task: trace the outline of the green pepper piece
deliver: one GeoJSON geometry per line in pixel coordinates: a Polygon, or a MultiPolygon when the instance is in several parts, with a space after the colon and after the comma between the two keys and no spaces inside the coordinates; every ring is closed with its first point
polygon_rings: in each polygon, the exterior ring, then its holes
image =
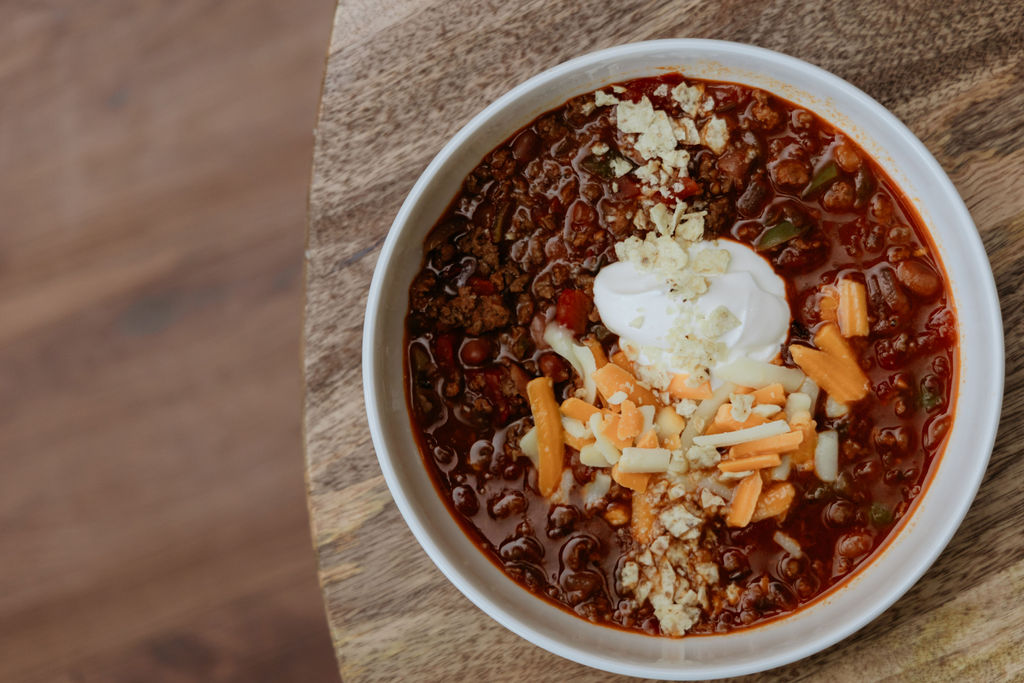
{"type": "Polygon", "coordinates": [[[611,179],[615,176],[611,166],[612,159],[614,158],[612,154],[608,153],[602,155],[597,155],[591,154],[581,160],[580,165],[582,168],[590,173],[605,179],[611,179]]]}
{"type": "Polygon", "coordinates": [[[806,231],[807,227],[799,227],[789,221],[783,221],[770,228],[760,235],[754,243],[755,250],[760,251],[766,251],[774,248],[802,234],[806,231]]]}
{"type": "Polygon", "coordinates": [[[893,515],[887,506],[878,502],[875,502],[870,505],[869,515],[871,522],[877,526],[883,526],[893,522],[893,515]]]}
{"type": "Polygon", "coordinates": [[[812,179],[809,185],[802,194],[803,197],[807,197],[832,181],[838,176],[838,167],[834,161],[829,163],[816,173],[812,179]]]}
{"type": "Polygon", "coordinates": [[[826,484],[820,483],[805,492],[805,498],[810,501],[821,501],[831,496],[833,490],[826,484]]]}
{"type": "Polygon", "coordinates": [[[943,403],[943,396],[939,393],[932,391],[926,387],[923,387],[920,396],[920,401],[921,405],[926,411],[930,411],[939,406],[943,403]]]}
{"type": "Polygon", "coordinates": [[[616,176],[613,165],[616,160],[623,160],[630,164],[631,170],[636,169],[636,164],[616,151],[610,151],[602,155],[598,155],[592,154],[585,157],[580,161],[580,166],[585,170],[606,180],[613,180],[616,176]]]}
{"type": "Polygon", "coordinates": [[[865,205],[875,191],[876,186],[876,182],[874,177],[870,171],[866,169],[863,163],[858,170],[855,179],[855,207],[859,208],[865,205]]]}

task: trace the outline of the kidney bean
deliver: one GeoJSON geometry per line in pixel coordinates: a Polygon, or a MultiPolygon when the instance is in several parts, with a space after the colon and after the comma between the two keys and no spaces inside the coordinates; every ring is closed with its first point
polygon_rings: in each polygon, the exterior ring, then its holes
{"type": "Polygon", "coordinates": [[[544,555],[543,547],[535,538],[528,536],[521,536],[507,541],[501,544],[499,548],[499,554],[503,560],[507,561],[539,563],[544,555]]]}
{"type": "Polygon", "coordinates": [[[566,381],[569,377],[569,369],[568,365],[564,360],[554,353],[547,352],[541,355],[538,361],[539,369],[545,376],[549,377],[555,382],[561,382],[566,381]]]}
{"type": "Polygon", "coordinates": [[[470,339],[464,342],[460,350],[460,358],[466,365],[480,365],[491,359],[492,344],[487,338],[479,338],[477,339],[470,339]]]}
{"type": "Polygon", "coordinates": [[[899,316],[905,316],[910,312],[911,306],[910,302],[901,286],[900,286],[892,269],[888,267],[883,267],[878,275],[878,285],[881,295],[884,300],[886,305],[891,311],[899,316]]]}
{"type": "Polygon", "coordinates": [[[528,502],[523,491],[511,490],[506,489],[496,496],[492,498],[489,504],[489,511],[491,515],[497,519],[503,519],[524,513],[528,506],[528,502]]]}
{"type": "Polygon", "coordinates": [[[548,537],[553,539],[561,537],[571,533],[580,518],[580,513],[575,507],[563,505],[554,505],[549,511],[547,523],[547,533],[548,537]]]}
{"type": "Polygon", "coordinates": [[[793,188],[800,187],[807,184],[810,179],[810,171],[806,163],[797,159],[782,159],[774,164],[771,168],[771,175],[776,184],[784,187],[793,188]]]}
{"type": "Polygon", "coordinates": [[[466,516],[471,517],[477,513],[479,509],[479,502],[475,492],[469,485],[462,485],[455,487],[452,491],[452,498],[453,504],[457,511],[466,516]]]}
{"type": "Polygon", "coordinates": [[[852,531],[841,536],[836,543],[836,552],[843,557],[851,558],[855,558],[865,554],[870,551],[873,543],[872,538],[867,532],[861,531],[852,531]]]}
{"type": "Polygon", "coordinates": [[[575,571],[579,571],[585,568],[589,562],[591,554],[597,550],[597,545],[594,540],[586,536],[573,536],[563,545],[562,552],[562,560],[565,566],[575,571]]]}
{"type": "Polygon", "coordinates": [[[515,138],[512,144],[512,152],[518,164],[522,165],[535,158],[540,148],[540,140],[536,133],[528,128],[515,138]]]}
{"type": "Polygon", "coordinates": [[[861,159],[853,146],[844,141],[839,144],[834,148],[833,153],[834,158],[838,166],[844,171],[848,173],[855,173],[861,164],[861,159]]]}
{"type": "Polygon", "coordinates": [[[900,282],[916,294],[927,297],[934,296],[941,288],[941,282],[934,270],[927,265],[917,260],[904,260],[898,264],[896,273],[900,282]]]}
{"type": "Polygon", "coordinates": [[[824,512],[824,522],[831,527],[844,527],[854,522],[856,518],[856,507],[848,501],[844,500],[837,500],[829,503],[824,512]]]}

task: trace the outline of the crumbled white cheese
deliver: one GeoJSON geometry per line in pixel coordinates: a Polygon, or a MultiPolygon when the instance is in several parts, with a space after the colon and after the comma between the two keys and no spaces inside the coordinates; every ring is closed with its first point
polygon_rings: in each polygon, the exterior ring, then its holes
{"type": "Polygon", "coordinates": [[[682,82],[671,91],[672,96],[679,104],[683,112],[691,117],[696,115],[701,98],[704,92],[704,85],[698,85],[690,86],[682,82]]]}
{"type": "Polygon", "coordinates": [[[630,561],[623,564],[620,576],[620,581],[624,590],[631,591],[636,587],[639,579],[639,568],[636,562],[630,561]]]}
{"type": "MultiPolygon", "coordinates": [[[[706,275],[718,275],[723,274],[727,271],[730,261],[730,256],[728,251],[724,249],[712,248],[699,250],[692,258],[692,267],[696,272],[706,275]]],[[[703,216],[700,221],[703,223],[703,216]]]]}
{"type": "Polygon", "coordinates": [[[717,154],[724,152],[728,143],[729,133],[726,121],[718,117],[712,117],[704,126],[700,132],[701,142],[717,154]]]}
{"type": "Polygon", "coordinates": [[[705,337],[712,339],[719,337],[740,325],[739,319],[727,308],[723,306],[717,306],[702,322],[702,331],[705,337]]]}
{"type": "Polygon", "coordinates": [[[591,147],[591,152],[595,155],[600,156],[606,154],[610,149],[606,143],[602,142],[597,142],[599,143],[594,143],[591,147]]]}
{"type": "Polygon", "coordinates": [[[650,219],[653,223],[659,235],[672,236],[675,227],[672,223],[673,214],[664,203],[659,202],[649,210],[650,219]]]}
{"type": "Polygon", "coordinates": [[[675,119],[672,123],[673,132],[677,140],[683,144],[692,145],[701,144],[700,135],[692,118],[683,118],[675,119]]]}
{"type": "Polygon", "coordinates": [[[655,615],[658,619],[660,628],[663,633],[670,635],[683,635],[696,623],[700,615],[696,593],[691,590],[686,593],[684,604],[674,603],[655,609],[655,615]]]}
{"type": "MultiPolygon", "coordinates": [[[[677,500],[687,494],[688,490],[686,486],[677,483],[670,487],[667,494],[668,499],[672,501],[677,500]]],[[[684,458],[676,458],[674,453],[669,472],[675,476],[678,476],[685,473],[678,473],[672,472],[672,467],[681,461],[685,467],[686,464],[684,458]]]]}
{"type": "Polygon", "coordinates": [[[681,416],[685,418],[690,418],[696,410],[698,406],[697,402],[691,399],[682,399],[674,404],[675,411],[681,416]]]}
{"type": "Polygon", "coordinates": [[[608,397],[608,403],[614,405],[619,405],[625,401],[628,397],[628,394],[622,390],[614,392],[611,396],[608,397]]]}
{"type": "Polygon", "coordinates": [[[662,512],[659,516],[659,520],[670,534],[677,538],[682,538],[687,537],[693,531],[698,531],[697,527],[701,524],[702,520],[698,517],[692,514],[682,505],[673,505],[662,512]]]}
{"type": "Polygon", "coordinates": [[[760,404],[753,407],[751,412],[766,418],[769,418],[782,411],[780,406],[772,404],[760,404]]]}
{"type": "Polygon", "coordinates": [[[650,548],[651,552],[656,556],[663,555],[667,550],[671,542],[670,536],[662,535],[658,537],[651,543],[650,548]]]}
{"type": "Polygon", "coordinates": [[[620,157],[612,159],[610,166],[613,173],[616,178],[622,177],[630,172],[633,167],[628,161],[620,157]]]}
{"type": "Polygon", "coordinates": [[[650,100],[645,96],[637,103],[622,101],[617,105],[616,112],[618,128],[624,133],[637,133],[638,137],[634,145],[638,153],[649,160],[675,150],[676,140],[668,114],[661,110],[654,110],[650,100]]]}
{"type": "Polygon", "coordinates": [[[660,182],[660,176],[661,162],[657,160],[651,160],[646,164],[639,167],[634,171],[634,175],[643,183],[653,186],[660,182]]]}
{"type": "MultiPolygon", "coordinates": [[[[666,279],[674,288],[682,286],[684,279],[696,276],[686,268],[689,258],[688,254],[679,244],[669,237],[649,232],[643,240],[636,236],[632,236],[614,246],[616,255],[620,261],[629,261],[639,270],[651,272],[666,279]]],[[[702,292],[706,290],[706,282],[700,278],[704,285],[702,292]]]]}
{"type": "Polygon", "coordinates": [[[660,153],[660,159],[662,168],[668,176],[676,175],[685,177],[688,172],[688,167],[690,156],[686,150],[677,149],[673,149],[660,153]]]}
{"type": "Polygon", "coordinates": [[[730,401],[731,407],[730,414],[733,420],[744,424],[750,416],[754,401],[754,396],[751,394],[730,394],[730,401]]]}
{"type": "Polygon", "coordinates": [[[825,411],[827,416],[833,418],[842,417],[848,414],[849,410],[848,406],[844,404],[834,400],[831,396],[827,396],[826,400],[825,411]]]}
{"type": "Polygon", "coordinates": [[[696,571],[702,578],[710,584],[716,584],[719,580],[719,572],[717,564],[707,562],[696,563],[696,571]]]}
{"type": "Polygon", "coordinates": [[[611,88],[615,93],[621,94],[627,92],[626,88],[622,86],[618,85],[612,85],[611,88]]]}
{"type": "Polygon", "coordinates": [[[676,228],[676,236],[681,239],[693,242],[700,240],[703,236],[704,228],[704,217],[707,211],[699,211],[682,215],[679,225],[676,228]]]}
{"type": "Polygon", "coordinates": [[[618,129],[623,132],[641,134],[646,132],[654,123],[655,111],[649,99],[645,96],[638,102],[623,101],[618,103],[616,110],[616,117],[618,129]]]}
{"type": "Polygon", "coordinates": [[[718,464],[721,459],[717,449],[713,447],[705,447],[694,445],[689,448],[686,453],[686,458],[694,468],[700,469],[704,469],[712,467],[718,464]]]}
{"type": "Polygon", "coordinates": [[[719,496],[706,489],[701,489],[701,496],[700,500],[702,507],[706,509],[723,506],[725,505],[725,501],[719,496]]]}
{"type": "Polygon", "coordinates": [[[619,101],[614,95],[611,95],[600,90],[595,92],[594,104],[598,107],[618,105],[619,101]]]}
{"type": "Polygon", "coordinates": [[[653,92],[654,95],[662,97],[666,96],[669,92],[667,84],[663,83],[657,87],[653,92]]]}

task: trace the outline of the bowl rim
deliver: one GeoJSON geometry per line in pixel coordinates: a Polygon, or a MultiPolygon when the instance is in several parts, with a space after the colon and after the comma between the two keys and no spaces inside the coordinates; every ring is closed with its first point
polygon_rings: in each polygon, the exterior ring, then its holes
{"type": "MultiPolygon", "coordinates": [[[[754,61],[771,61],[782,66],[811,72],[871,111],[879,125],[888,127],[901,136],[942,190],[950,195],[958,223],[974,228],[964,235],[970,258],[986,265],[974,284],[983,291],[984,314],[992,330],[1003,331],[999,299],[992,270],[977,228],[952,181],[920,140],[891,112],[856,86],[809,62],[769,49],[732,41],[681,38],[634,42],[584,54],[542,71],[504,93],[472,118],[441,148],[418,178],[391,225],[376,262],[368,296],[363,328],[362,365],[364,396],[372,442],[386,482],[401,515],[424,551],[452,584],[487,615],[532,644],[577,663],[621,674],[663,679],[725,677],[765,671],[805,658],[850,636],[893,605],[921,578],[947,546],[973,503],[991,456],[999,423],[1005,376],[1005,355],[1003,334],[993,334],[986,338],[994,378],[998,385],[992,387],[993,419],[981,423],[976,442],[984,458],[979,460],[964,488],[965,493],[954,506],[947,508],[948,520],[928,552],[895,582],[883,598],[834,629],[746,666],[726,667],[697,663],[693,669],[671,673],[659,668],[641,669],[567,643],[553,641],[509,613],[465,578],[459,566],[446,556],[417,517],[401,485],[387,449],[377,404],[378,386],[373,360],[381,349],[375,325],[383,309],[384,265],[392,259],[400,238],[401,229],[442,165],[473,135],[501,111],[527,93],[596,62],[650,50],[726,50],[754,61]]],[[[959,362],[960,374],[964,371],[962,357],[959,362]]],[[[927,489],[919,497],[926,498],[927,489]]]]}

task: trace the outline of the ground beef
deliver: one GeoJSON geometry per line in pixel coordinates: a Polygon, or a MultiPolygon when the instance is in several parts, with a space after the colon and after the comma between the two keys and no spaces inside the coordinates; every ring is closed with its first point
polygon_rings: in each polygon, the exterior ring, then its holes
{"type": "Polygon", "coordinates": [[[489,233],[481,230],[472,230],[462,235],[457,244],[459,249],[476,257],[478,261],[477,273],[487,277],[492,272],[498,269],[500,261],[500,254],[498,246],[490,238],[489,233]]]}
{"type": "Polygon", "coordinates": [[[723,196],[710,200],[706,207],[707,214],[705,217],[705,234],[709,237],[713,237],[722,235],[728,232],[734,222],[735,216],[732,204],[728,197],[723,196]]]}
{"type": "Polygon", "coordinates": [[[443,326],[454,328],[464,328],[469,335],[476,335],[505,326],[512,321],[512,314],[499,294],[478,295],[469,287],[460,287],[456,296],[438,306],[438,319],[443,326]]]}
{"type": "Polygon", "coordinates": [[[750,113],[754,121],[764,130],[771,130],[779,126],[782,121],[782,115],[770,105],[771,100],[770,96],[762,91],[756,91],[753,97],[754,101],[750,109],[750,113]]]}

